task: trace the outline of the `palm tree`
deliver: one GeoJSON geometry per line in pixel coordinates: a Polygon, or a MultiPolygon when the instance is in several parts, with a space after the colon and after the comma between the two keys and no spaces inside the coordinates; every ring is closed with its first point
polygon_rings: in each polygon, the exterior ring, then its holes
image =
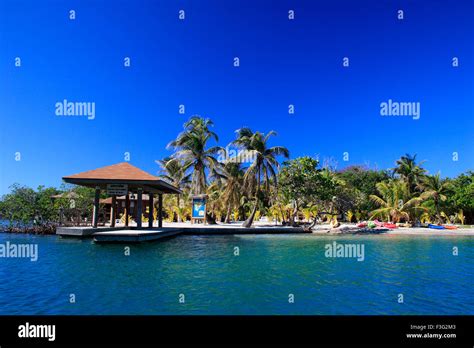
{"type": "Polygon", "coordinates": [[[218,140],[217,134],[209,130],[213,125],[213,121],[197,116],[192,116],[184,125],[184,131],[179,134],[177,138],[169,143],[167,147],[176,150],[172,157],[183,162],[184,170],[192,169],[191,192],[196,195],[205,193],[207,188],[206,169],[214,170],[218,165],[218,161],[214,156],[224,149],[218,146],[207,148],[208,141],[212,138],[218,140]]]}
{"type": "Polygon", "coordinates": [[[414,155],[407,154],[396,161],[397,166],[393,169],[394,173],[399,174],[402,179],[407,183],[408,191],[411,194],[416,190],[417,186],[420,182],[420,179],[423,177],[426,170],[420,166],[426,161],[422,161],[417,164],[416,161],[416,154],[414,155]]]}
{"type": "Polygon", "coordinates": [[[435,209],[437,221],[441,221],[440,210],[440,203],[446,201],[447,197],[446,194],[451,191],[451,187],[450,183],[446,180],[441,179],[439,171],[436,175],[431,175],[423,177],[421,182],[419,186],[424,192],[420,195],[424,199],[432,199],[435,209]]]}
{"type": "MultiPolygon", "coordinates": [[[[162,174],[159,177],[182,190],[186,188],[190,184],[191,175],[186,173],[185,167],[183,162],[175,158],[168,157],[164,159],[155,161],[159,166],[160,164],[162,174]]],[[[181,208],[180,199],[182,194],[177,194],[177,208],[180,209],[181,208]]],[[[181,221],[182,214],[178,213],[178,222],[182,222],[181,221]]]]}
{"type": "Polygon", "coordinates": [[[279,154],[289,159],[289,152],[287,148],[280,146],[268,147],[268,141],[270,137],[277,134],[273,130],[266,134],[259,132],[252,132],[251,129],[245,127],[236,131],[238,138],[231,143],[245,151],[245,157],[254,159],[244,174],[244,182],[249,192],[255,194],[255,203],[252,211],[249,217],[243,224],[244,227],[251,227],[261,198],[261,188],[262,184],[266,191],[269,192],[270,181],[275,185],[277,184],[277,178],[276,171],[279,167],[279,163],[276,158],[279,154]]]}
{"type": "Polygon", "coordinates": [[[230,223],[231,214],[233,209],[239,205],[242,194],[242,189],[244,173],[240,163],[231,161],[227,161],[224,165],[221,175],[223,182],[223,187],[222,198],[227,205],[227,209],[224,223],[230,223]]]}
{"type": "Polygon", "coordinates": [[[380,182],[375,185],[381,196],[374,195],[370,195],[370,199],[381,207],[371,212],[371,218],[375,217],[388,218],[393,222],[399,222],[401,219],[410,220],[410,212],[417,210],[426,210],[426,208],[416,206],[423,199],[419,197],[410,198],[410,194],[406,183],[399,180],[392,180],[388,182],[380,182]]]}
{"type": "Polygon", "coordinates": [[[210,224],[215,224],[217,219],[219,222],[223,213],[224,202],[222,198],[222,180],[213,180],[207,188],[206,194],[207,196],[207,209],[208,211],[206,221],[210,224]]]}
{"type": "Polygon", "coordinates": [[[465,220],[465,216],[462,209],[455,215],[455,219],[459,221],[462,224],[460,225],[464,225],[465,220]]]}

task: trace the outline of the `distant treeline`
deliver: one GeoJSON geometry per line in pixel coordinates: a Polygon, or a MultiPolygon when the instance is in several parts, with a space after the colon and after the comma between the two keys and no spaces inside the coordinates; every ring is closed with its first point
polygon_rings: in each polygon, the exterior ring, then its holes
{"type": "MultiPolygon", "coordinates": [[[[213,125],[211,120],[193,116],[184,125],[184,129],[167,147],[174,152],[170,156],[156,162],[160,167],[160,177],[183,190],[181,195],[165,195],[164,202],[165,217],[170,221],[182,221],[190,218],[190,204],[192,195],[206,195],[209,221],[245,221],[243,226],[250,227],[255,219],[265,216],[271,221],[287,224],[295,224],[302,220],[322,221],[335,218],[353,222],[369,219],[379,219],[392,222],[409,222],[474,224],[474,172],[469,171],[454,178],[443,178],[438,174],[429,174],[421,162],[417,162],[416,155],[405,155],[396,160],[392,169],[378,170],[356,165],[339,170],[329,165],[322,166],[317,158],[306,156],[289,160],[289,151],[284,146],[270,146],[271,138],[277,134],[273,131],[264,133],[245,128],[236,131],[236,139],[225,148],[217,145],[218,137],[211,129],[213,125]],[[229,147],[237,148],[233,156],[229,156],[229,147]]],[[[41,186],[36,190],[16,184],[11,187],[11,192],[0,199],[0,216],[14,224],[39,225],[52,222],[73,223],[91,222],[91,217],[94,193],[92,189],[81,187],[46,188],[41,186]]]]}

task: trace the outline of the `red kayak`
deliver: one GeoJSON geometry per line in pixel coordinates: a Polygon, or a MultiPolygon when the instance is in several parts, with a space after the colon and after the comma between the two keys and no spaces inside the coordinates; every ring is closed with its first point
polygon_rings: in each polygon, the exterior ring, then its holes
{"type": "Polygon", "coordinates": [[[360,228],[367,227],[367,223],[365,222],[361,222],[363,223],[360,223],[356,226],[360,228]]]}
{"type": "Polygon", "coordinates": [[[388,223],[384,223],[383,226],[390,229],[394,229],[398,227],[394,224],[388,223]]]}
{"type": "Polygon", "coordinates": [[[443,225],[443,226],[445,229],[454,230],[458,228],[457,226],[449,225],[443,225]]]}

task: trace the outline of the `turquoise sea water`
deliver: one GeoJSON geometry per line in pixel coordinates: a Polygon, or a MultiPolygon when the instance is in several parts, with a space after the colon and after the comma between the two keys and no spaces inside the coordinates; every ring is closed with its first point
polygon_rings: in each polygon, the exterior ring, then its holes
{"type": "Polygon", "coordinates": [[[124,256],[124,245],[96,245],[91,240],[63,239],[54,236],[31,236],[0,233],[0,243],[38,243],[39,260],[33,263],[28,259],[0,258],[0,314],[343,314],[474,314],[474,237],[413,237],[375,236],[319,237],[308,235],[195,236],[179,236],[170,240],[130,246],[130,256],[124,256]],[[351,258],[325,258],[325,245],[334,241],[341,243],[363,243],[365,251],[365,260],[361,262],[351,258]],[[404,295],[404,304],[397,303],[399,293],[404,295]],[[459,247],[459,256],[453,256],[453,246],[459,247]],[[74,294],[77,302],[69,303],[70,294],[74,294]],[[234,247],[239,247],[240,255],[234,257],[234,247]],[[179,294],[184,294],[185,303],[179,303],[179,294]],[[294,294],[294,303],[288,303],[289,294],[294,294]]]}

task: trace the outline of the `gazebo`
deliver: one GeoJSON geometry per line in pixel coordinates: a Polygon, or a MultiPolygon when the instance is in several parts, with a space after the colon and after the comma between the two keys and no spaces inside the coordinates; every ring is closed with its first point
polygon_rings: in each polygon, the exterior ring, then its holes
{"type": "Polygon", "coordinates": [[[112,198],[111,207],[111,227],[115,226],[117,207],[116,197],[126,195],[126,209],[125,226],[128,226],[129,220],[130,206],[129,193],[137,194],[137,227],[142,228],[142,219],[141,219],[143,208],[142,197],[143,193],[147,193],[149,197],[148,222],[149,228],[153,228],[153,209],[154,195],[158,195],[158,227],[162,227],[163,194],[181,194],[180,190],[172,185],[126,162],[120,163],[68,176],[62,178],[66,183],[95,188],[95,194],[92,226],[96,229],[98,225],[100,194],[104,190],[112,198]]]}

